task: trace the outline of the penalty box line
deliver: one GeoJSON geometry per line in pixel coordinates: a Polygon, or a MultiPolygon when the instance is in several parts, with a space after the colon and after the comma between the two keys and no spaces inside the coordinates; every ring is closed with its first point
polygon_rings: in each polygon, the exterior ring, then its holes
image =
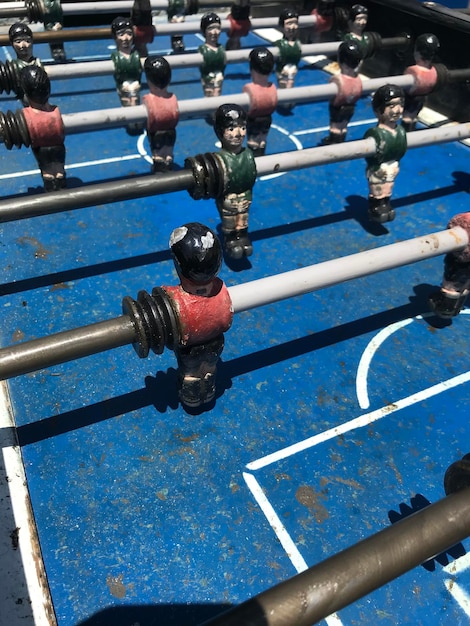
{"type": "Polygon", "coordinates": [[[470,381],[470,371],[441,382],[426,389],[373,411],[367,413],[303,440],[260,458],[245,465],[248,470],[255,471],[332,439],[355,429],[367,426],[390,414],[418,403],[470,381]]]}

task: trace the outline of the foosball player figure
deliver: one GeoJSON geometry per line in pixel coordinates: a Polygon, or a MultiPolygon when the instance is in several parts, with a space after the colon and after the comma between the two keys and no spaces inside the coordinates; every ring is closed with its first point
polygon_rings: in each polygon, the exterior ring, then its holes
{"type": "Polygon", "coordinates": [[[403,118],[402,124],[407,132],[415,130],[418,116],[425,102],[426,97],[435,87],[437,80],[437,71],[433,63],[440,47],[439,41],[435,35],[431,34],[423,34],[418,36],[415,43],[414,52],[415,65],[409,67],[405,70],[405,74],[413,75],[415,82],[414,86],[405,93],[405,100],[403,118]]]}
{"type": "MultiPolygon", "coordinates": [[[[292,88],[298,71],[298,67],[302,53],[301,41],[298,37],[299,21],[299,16],[298,12],[290,8],[286,8],[281,11],[278,23],[283,33],[283,38],[275,42],[275,44],[279,50],[279,55],[276,64],[276,73],[279,89],[292,88]]],[[[295,105],[283,105],[279,108],[281,113],[287,113],[293,109],[295,105]]]]}
{"type": "MultiPolygon", "coordinates": [[[[63,29],[63,12],[60,0],[43,0],[44,5],[46,12],[46,18],[44,26],[47,31],[58,31],[63,29]]],[[[63,42],[51,42],[49,45],[53,59],[57,62],[66,62],[66,55],[63,42]]]]}
{"type": "Polygon", "coordinates": [[[142,100],[148,111],[147,133],[150,145],[153,162],[152,173],[169,171],[173,164],[173,152],[176,139],[176,127],[179,119],[177,97],[168,91],[168,86],[171,80],[171,68],[167,60],[160,56],[148,56],[143,64],[150,93],[145,95],[142,100]]]}
{"type": "Polygon", "coordinates": [[[212,11],[203,15],[200,24],[200,28],[201,32],[205,38],[205,42],[198,48],[198,52],[202,55],[203,59],[200,69],[201,79],[204,95],[206,97],[213,97],[220,96],[221,94],[226,64],[226,57],[225,48],[219,43],[219,39],[221,32],[221,21],[218,15],[212,11]]]}
{"type": "Polygon", "coordinates": [[[321,141],[321,145],[327,145],[345,142],[348,125],[354,113],[356,103],[362,94],[362,81],[358,74],[362,56],[358,43],[352,39],[341,43],[338,49],[338,63],[340,67],[340,74],[332,76],[329,82],[335,84],[338,90],[336,96],[329,102],[329,114],[330,122],[329,135],[321,141]]]}
{"type": "Polygon", "coordinates": [[[406,152],[407,147],[406,132],[399,122],[403,114],[404,92],[398,85],[386,84],[378,89],[373,96],[372,104],[374,112],[378,119],[378,124],[365,133],[364,138],[372,137],[376,144],[376,151],[374,155],[366,158],[367,166],[366,171],[369,187],[369,219],[374,222],[383,223],[391,221],[395,218],[395,212],[390,203],[394,182],[399,172],[399,162],[406,152]]]}
{"type": "Polygon", "coordinates": [[[64,144],[64,128],[62,118],[59,110],[56,106],[49,103],[50,89],[50,81],[45,70],[41,67],[33,66],[27,66],[21,70],[21,84],[29,103],[22,111],[30,136],[32,150],[40,168],[45,191],[56,191],[66,187],[65,162],[66,151],[64,144]]]}
{"type": "Polygon", "coordinates": [[[250,18],[251,7],[250,4],[250,0],[239,0],[232,4],[230,12],[227,18],[230,23],[230,28],[227,37],[227,41],[225,46],[226,50],[237,50],[241,48],[241,38],[249,33],[251,27],[250,18]]]}
{"type": "Polygon", "coordinates": [[[213,401],[215,397],[216,383],[216,368],[224,346],[224,332],[230,328],[233,316],[233,310],[229,293],[223,281],[217,277],[221,267],[222,255],[220,243],[213,231],[199,223],[190,223],[173,230],[170,239],[171,252],[180,281],[180,286],[162,287],[168,297],[177,317],[179,330],[179,340],[174,349],[178,364],[178,392],[181,403],[190,408],[195,408],[213,401]]]}
{"type": "Polygon", "coordinates": [[[152,12],[150,0],[134,0],[134,3],[131,12],[130,18],[133,25],[134,46],[140,57],[144,58],[148,56],[148,44],[153,42],[155,31],[152,20],[152,12]]]}
{"type": "MultiPolygon", "coordinates": [[[[185,16],[186,4],[184,0],[169,0],[167,11],[168,22],[173,24],[182,23],[185,21],[185,16]]],[[[177,34],[171,36],[171,45],[174,53],[182,53],[185,49],[183,35],[177,34]]]]}
{"type": "Polygon", "coordinates": [[[313,36],[311,39],[315,42],[319,40],[321,35],[332,30],[335,23],[335,0],[319,0],[315,9],[310,13],[317,19],[313,31],[313,36]]]}
{"type": "Polygon", "coordinates": [[[252,82],[245,85],[242,91],[250,96],[250,107],[247,118],[247,145],[253,152],[255,156],[261,156],[265,154],[267,138],[272,121],[272,114],[275,110],[277,105],[277,90],[275,86],[269,79],[274,67],[274,58],[271,52],[265,47],[259,47],[252,49],[249,55],[250,70],[252,82]]]}
{"type": "MultiPolygon", "coordinates": [[[[123,107],[140,105],[141,74],[142,70],[140,56],[134,47],[134,38],[132,21],[128,18],[122,17],[116,17],[112,22],[111,27],[117,50],[110,55],[114,66],[114,77],[119,98],[123,107]]],[[[127,128],[128,133],[132,135],[139,134],[144,127],[140,124],[129,124],[127,128]]]]}
{"type": "Polygon", "coordinates": [[[214,127],[216,134],[222,145],[222,149],[217,154],[222,162],[226,181],[222,195],[215,200],[221,218],[225,252],[231,259],[239,259],[252,255],[253,247],[248,232],[249,211],[252,201],[252,191],[256,178],[256,165],[252,149],[243,147],[246,131],[247,116],[244,110],[236,104],[226,104],[220,106],[215,113],[214,127]]]}
{"type": "Polygon", "coordinates": [[[16,22],[9,29],[9,40],[17,56],[13,61],[14,66],[16,67],[18,79],[18,83],[15,89],[18,99],[22,101],[25,106],[28,104],[21,86],[19,78],[21,71],[24,67],[30,66],[43,67],[39,58],[33,56],[33,34],[28,25],[21,22],[16,22]]]}
{"type": "MultiPolygon", "coordinates": [[[[440,291],[431,295],[429,299],[430,309],[439,317],[445,319],[449,319],[458,315],[463,307],[470,291],[470,246],[466,246],[463,250],[447,254],[444,259],[444,273],[440,291]]],[[[458,226],[464,228],[470,236],[470,213],[462,213],[453,217],[446,228],[458,226]]]]}
{"type": "Polygon", "coordinates": [[[348,23],[348,32],[343,37],[343,41],[354,41],[358,43],[363,59],[367,56],[370,44],[368,33],[364,32],[368,22],[368,9],[364,6],[360,4],[354,4],[349,11],[347,25],[348,23]]]}

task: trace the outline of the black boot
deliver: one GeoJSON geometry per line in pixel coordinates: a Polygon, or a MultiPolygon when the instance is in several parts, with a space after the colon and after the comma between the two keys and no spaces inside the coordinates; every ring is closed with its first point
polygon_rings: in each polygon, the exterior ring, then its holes
{"type": "Polygon", "coordinates": [[[467,295],[458,294],[452,295],[440,291],[438,292],[432,293],[428,300],[430,308],[439,318],[448,319],[458,316],[465,303],[467,295]]]}
{"type": "Polygon", "coordinates": [[[369,204],[368,215],[370,220],[379,223],[384,223],[392,221],[395,219],[395,211],[390,203],[390,197],[387,197],[378,199],[371,196],[369,198],[369,204]]]}
{"type": "Polygon", "coordinates": [[[248,229],[246,228],[238,231],[238,237],[239,241],[243,248],[244,254],[247,257],[252,255],[253,251],[253,246],[250,238],[248,233],[248,229]]]}
{"type": "Polygon", "coordinates": [[[174,53],[180,53],[184,51],[185,47],[182,35],[172,35],[171,38],[171,43],[172,49],[174,53]]]}
{"type": "Polygon", "coordinates": [[[338,133],[332,133],[330,132],[328,136],[324,137],[320,142],[319,145],[322,146],[342,143],[345,141],[346,137],[346,133],[342,134],[338,133]]]}
{"type": "Polygon", "coordinates": [[[224,248],[227,255],[231,258],[236,260],[240,259],[245,256],[244,245],[239,238],[239,231],[233,231],[229,233],[224,233],[224,248]]]}

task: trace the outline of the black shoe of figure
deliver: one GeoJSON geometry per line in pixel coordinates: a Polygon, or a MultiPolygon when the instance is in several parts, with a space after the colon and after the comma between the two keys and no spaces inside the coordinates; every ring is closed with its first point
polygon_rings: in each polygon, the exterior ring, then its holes
{"type": "Polygon", "coordinates": [[[253,246],[250,238],[248,234],[248,229],[243,229],[238,232],[238,240],[243,249],[244,256],[248,257],[253,254],[253,246]]]}
{"type": "Polygon", "coordinates": [[[450,319],[459,315],[460,312],[464,305],[466,299],[466,295],[457,294],[454,296],[441,291],[431,294],[428,301],[430,308],[438,317],[445,319],[450,319]]]}
{"type": "Polygon", "coordinates": [[[390,197],[378,199],[370,197],[369,200],[369,204],[368,215],[370,220],[377,223],[384,223],[392,221],[395,219],[395,211],[390,203],[390,197]]]}
{"type": "Polygon", "coordinates": [[[244,245],[239,237],[239,233],[236,231],[232,231],[234,232],[224,234],[224,248],[226,253],[231,259],[238,260],[244,257],[245,255],[244,245]]]}
{"type": "Polygon", "coordinates": [[[185,50],[185,46],[183,41],[183,37],[175,35],[171,37],[171,43],[172,49],[174,53],[180,53],[184,51],[185,50]]]}
{"type": "Polygon", "coordinates": [[[330,134],[322,139],[319,144],[320,146],[324,146],[342,143],[344,142],[346,138],[346,134],[334,133],[330,133],[330,134]]]}

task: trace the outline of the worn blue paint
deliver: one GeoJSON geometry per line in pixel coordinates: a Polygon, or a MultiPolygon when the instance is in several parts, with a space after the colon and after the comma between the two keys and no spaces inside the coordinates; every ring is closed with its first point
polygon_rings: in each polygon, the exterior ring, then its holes
{"type": "MultiPolygon", "coordinates": [[[[355,387],[358,362],[369,341],[386,326],[427,312],[426,297],[442,278],[442,257],[237,315],[226,337],[214,409],[194,416],[183,411],[177,402],[173,353],[140,361],[129,346],[9,381],[11,394],[45,564],[59,626],[121,624],[193,625],[295,574],[293,566],[241,476],[252,461],[468,371],[470,316],[464,315],[439,329],[420,317],[390,336],[374,357],[368,382],[370,409],[359,409],[355,387]]],[[[195,218],[217,229],[218,218],[213,201],[193,201],[185,191],[175,194],[106,205],[2,225],[0,253],[3,267],[1,344],[5,345],[118,316],[122,297],[177,280],[168,251],[168,236],[174,227],[195,218]]],[[[432,502],[444,497],[442,481],[446,466],[468,452],[468,383],[392,413],[368,427],[358,428],[253,473],[309,566],[389,525],[388,513],[418,494],[432,502]]],[[[365,219],[367,191],[362,160],[294,172],[256,183],[250,222],[256,252],[244,270],[223,267],[222,278],[231,285],[444,229],[451,216],[468,209],[469,148],[455,144],[410,151],[404,158],[394,195],[398,219],[386,227],[371,228],[365,219]]],[[[418,568],[339,614],[344,624],[467,624],[465,614],[445,588],[446,574],[439,563],[433,572],[418,568]]],[[[64,113],[119,105],[111,78],[54,82],[52,99],[64,113]]],[[[67,137],[68,164],[137,154],[136,141],[120,129],[67,137]]],[[[188,155],[215,150],[215,135],[203,120],[180,123],[175,158],[180,168],[188,155]]],[[[140,159],[68,170],[71,185],[148,173],[148,162],[140,159]]],[[[328,125],[327,105],[300,105],[289,118],[274,114],[274,124],[290,132],[328,125]]],[[[174,71],[173,89],[181,100],[202,94],[196,69],[174,71]]],[[[3,173],[35,169],[34,157],[25,149],[2,154],[3,173]]],[[[38,191],[40,176],[29,175],[2,181],[3,195],[38,191]]],[[[239,93],[248,76],[246,65],[229,65],[223,93],[239,93]]],[[[107,42],[66,45],[68,55],[108,55],[107,42]]],[[[274,128],[269,135],[269,153],[294,149],[292,141],[274,128]]],[[[303,67],[296,84],[323,83],[329,78],[319,70],[303,67]]],[[[373,118],[367,98],[358,104],[355,121],[373,118]]],[[[323,132],[297,136],[304,147],[315,146],[323,132]]],[[[457,575],[456,582],[470,594],[469,572],[457,575]]],[[[361,138],[368,125],[351,127],[349,139],[361,138]]],[[[16,107],[11,98],[2,98],[2,110],[16,107]]],[[[47,56],[47,47],[36,46],[38,56],[47,56]]],[[[188,35],[187,45],[194,48],[199,40],[188,35]]],[[[252,35],[246,45],[260,42],[252,35]]]]}

